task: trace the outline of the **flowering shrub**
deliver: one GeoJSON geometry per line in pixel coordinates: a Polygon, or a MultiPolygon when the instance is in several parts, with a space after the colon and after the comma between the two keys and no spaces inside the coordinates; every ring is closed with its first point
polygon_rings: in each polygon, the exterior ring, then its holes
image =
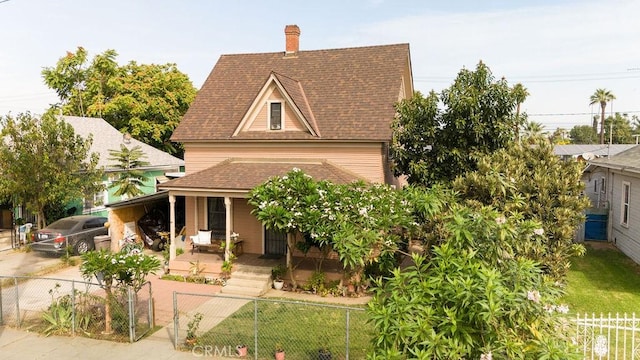
{"type": "MultiPolygon", "coordinates": [[[[396,251],[404,229],[409,228],[413,222],[412,209],[404,198],[403,192],[397,191],[386,185],[368,185],[363,182],[356,182],[344,185],[338,185],[325,181],[315,181],[301,170],[295,168],[284,176],[272,178],[252,190],[248,202],[255,207],[252,212],[267,228],[274,228],[288,233],[288,249],[291,253],[295,246],[294,235],[299,232],[305,234],[321,248],[330,247],[337,252],[345,269],[350,275],[352,281],[357,283],[362,281],[365,266],[393,255],[396,251]]],[[[289,270],[293,286],[296,286],[293,266],[289,263],[289,270]]]]}
{"type": "Polygon", "coordinates": [[[423,255],[413,255],[414,266],[395,271],[388,279],[377,278],[374,285],[374,296],[368,308],[375,329],[374,348],[369,357],[373,359],[563,359],[571,359],[575,355],[570,340],[564,338],[561,327],[566,325],[553,313],[569,311],[566,305],[555,305],[561,293],[557,283],[544,273],[542,267],[529,258],[529,252],[538,248],[535,244],[544,240],[539,234],[540,223],[506,217],[490,208],[474,209],[452,204],[450,214],[442,219],[441,241],[433,247],[429,258],[423,255]]]}
{"type": "Polygon", "coordinates": [[[91,251],[82,255],[82,263],[80,267],[80,271],[84,277],[90,280],[95,276],[101,280],[103,287],[105,291],[107,300],[105,304],[105,333],[111,333],[111,322],[110,305],[112,300],[114,288],[122,288],[130,286],[137,292],[145,282],[146,276],[158,270],[161,266],[161,262],[157,257],[144,254],[141,250],[133,250],[130,252],[120,252],[114,253],[104,250],[98,251],[91,251]]]}

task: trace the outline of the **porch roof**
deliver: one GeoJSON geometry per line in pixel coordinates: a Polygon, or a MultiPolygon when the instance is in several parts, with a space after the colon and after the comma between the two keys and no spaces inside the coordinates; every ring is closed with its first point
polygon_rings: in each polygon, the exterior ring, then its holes
{"type": "Polygon", "coordinates": [[[233,158],[201,171],[160,184],[157,188],[166,190],[219,191],[249,191],[271,177],[284,175],[294,168],[298,168],[316,180],[327,180],[337,184],[343,184],[365,179],[347,170],[325,160],[293,159],[284,160],[274,159],[243,159],[233,158]]]}

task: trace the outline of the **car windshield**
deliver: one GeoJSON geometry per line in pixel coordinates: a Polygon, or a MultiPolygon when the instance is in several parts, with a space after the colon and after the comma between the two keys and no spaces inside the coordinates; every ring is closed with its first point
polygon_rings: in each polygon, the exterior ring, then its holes
{"type": "Polygon", "coordinates": [[[62,219],[58,220],[46,227],[47,229],[68,230],[73,228],[73,227],[77,222],[72,220],[66,219],[62,219]]]}

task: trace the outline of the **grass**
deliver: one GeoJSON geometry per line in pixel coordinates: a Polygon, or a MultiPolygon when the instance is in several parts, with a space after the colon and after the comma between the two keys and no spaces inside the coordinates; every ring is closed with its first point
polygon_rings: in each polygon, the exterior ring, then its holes
{"type": "Polygon", "coordinates": [[[572,259],[572,265],[567,278],[568,283],[567,293],[562,300],[569,305],[572,314],[578,313],[617,314],[640,312],[640,266],[617,249],[613,248],[595,248],[587,245],[587,252],[585,256],[572,259]]]}
{"type": "MultiPolygon", "coordinates": [[[[259,359],[272,359],[277,344],[283,346],[287,359],[316,359],[320,348],[328,348],[332,353],[334,358],[345,358],[346,310],[297,302],[293,303],[284,301],[258,301],[258,324],[259,332],[258,347],[259,359]]],[[[254,303],[250,302],[208,331],[198,337],[198,344],[222,348],[227,347],[235,349],[236,345],[244,344],[248,346],[249,357],[253,358],[255,353],[254,334],[254,303]]],[[[370,345],[372,327],[366,323],[366,311],[350,310],[349,315],[349,350],[350,358],[359,359],[365,358],[370,345]]]]}

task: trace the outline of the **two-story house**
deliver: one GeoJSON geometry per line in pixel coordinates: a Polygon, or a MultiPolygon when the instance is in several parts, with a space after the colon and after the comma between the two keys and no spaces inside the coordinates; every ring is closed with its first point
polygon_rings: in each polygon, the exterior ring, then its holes
{"type": "MultiPolygon", "coordinates": [[[[176,197],[185,197],[186,233],[193,236],[200,229],[207,229],[229,242],[231,232],[237,232],[242,236],[244,252],[258,254],[283,254],[286,250],[284,235],[265,230],[250,213],[252,209],[245,199],[249,191],[272,176],[283,175],[294,168],[299,168],[316,179],[327,179],[336,183],[345,183],[361,179],[368,182],[400,185],[390,169],[389,146],[392,136],[390,125],[394,118],[396,102],[410,96],[414,93],[409,44],[400,44],[319,50],[300,50],[300,28],[289,24],[285,29],[285,50],[277,52],[227,55],[221,56],[170,139],[185,144],[185,176],[160,185],[160,189],[168,189],[171,208],[171,233],[175,235],[174,206],[176,197]]],[[[172,259],[175,255],[176,241],[172,241],[172,259]]]]}

